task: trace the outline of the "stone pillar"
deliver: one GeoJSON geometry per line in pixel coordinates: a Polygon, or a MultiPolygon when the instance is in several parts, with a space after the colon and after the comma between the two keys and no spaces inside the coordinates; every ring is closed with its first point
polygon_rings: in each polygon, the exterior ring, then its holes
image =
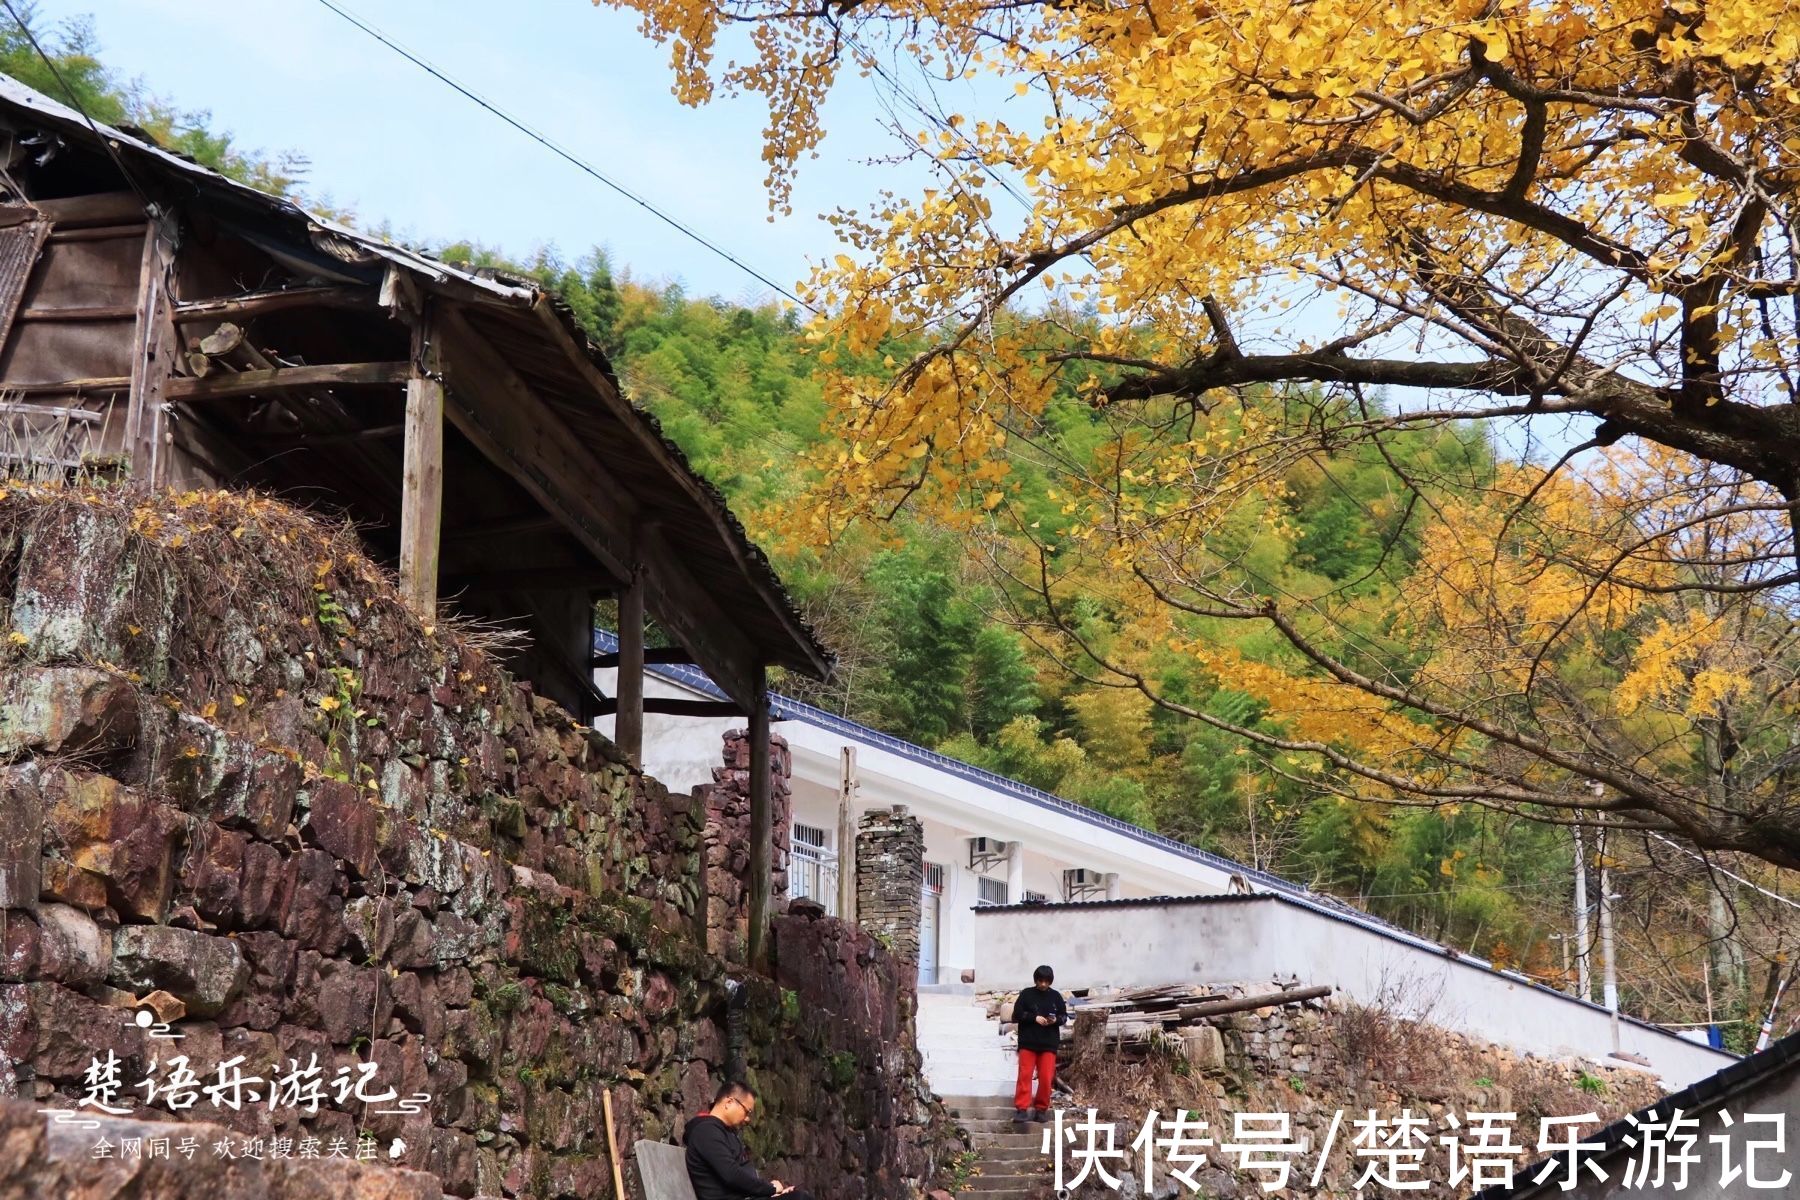
{"type": "MultiPolygon", "coordinates": [[[[714,784],[700,789],[704,807],[703,864],[706,940],[709,952],[736,964],[747,962],[748,916],[750,873],[750,744],[747,729],[725,733],[723,764],[713,769],[714,784]]],[[[772,832],[771,908],[778,911],[786,904],[788,855],[791,842],[791,804],[789,782],[792,756],[783,737],[771,734],[769,759],[772,832]]]]}
{"type": "Polygon", "coordinates": [[[1013,841],[1009,847],[1007,880],[1008,884],[1007,902],[1014,905],[1023,903],[1025,899],[1024,849],[1022,841],[1013,841]]]}
{"type": "Polygon", "coordinates": [[[1106,900],[1118,900],[1122,898],[1122,887],[1119,872],[1109,872],[1104,875],[1105,895],[1106,900]]]}
{"type": "Polygon", "coordinates": [[[901,805],[888,809],[874,809],[862,817],[856,843],[857,923],[906,963],[918,962],[923,877],[924,843],[922,824],[901,805]]]}

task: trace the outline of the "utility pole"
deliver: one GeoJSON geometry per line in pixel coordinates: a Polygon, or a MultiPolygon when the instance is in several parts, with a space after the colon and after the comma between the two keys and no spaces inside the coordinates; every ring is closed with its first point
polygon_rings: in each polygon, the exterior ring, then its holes
{"type": "MultiPolygon", "coordinates": [[[[1607,855],[1606,828],[1603,822],[1597,834],[1597,855],[1599,862],[1599,931],[1603,964],[1603,999],[1610,1016],[1613,1051],[1616,1055],[1621,1049],[1618,988],[1612,910],[1613,894],[1610,887],[1609,861],[1607,855]]],[[[1596,782],[1590,785],[1596,800],[1604,796],[1603,784],[1596,782]]]]}
{"type": "Polygon", "coordinates": [[[1586,1001],[1592,1000],[1591,974],[1590,970],[1587,883],[1587,867],[1582,827],[1576,824],[1573,828],[1575,859],[1575,882],[1574,905],[1575,929],[1575,956],[1577,965],[1579,997],[1586,1001]]]}

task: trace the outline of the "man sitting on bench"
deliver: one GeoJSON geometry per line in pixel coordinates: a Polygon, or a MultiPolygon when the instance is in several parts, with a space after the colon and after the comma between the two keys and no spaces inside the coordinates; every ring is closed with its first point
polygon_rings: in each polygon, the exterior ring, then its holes
{"type": "Polygon", "coordinates": [[[738,1131],[753,1115],[757,1099],[747,1084],[727,1081],[719,1089],[709,1110],[696,1116],[687,1123],[683,1137],[688,1174],[696,1200],[749,1200],[753,1198],[786,1197],[790,1200],[812,1200],[808,1193],[777,1180],[763,1180],[750,1164],[750,1158],[738,1131]]]}

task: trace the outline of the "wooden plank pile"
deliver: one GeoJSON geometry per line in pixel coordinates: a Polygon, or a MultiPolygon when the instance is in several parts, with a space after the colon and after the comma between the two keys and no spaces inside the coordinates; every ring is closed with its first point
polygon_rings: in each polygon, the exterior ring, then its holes
{"type": "MultiPolygon", "coordinates": [[[[1178,984],[1134,989],[1111,989],[1091,994],[1082,989],[1069,994],[1071,1022],[1065,1029],[1065,1041],[1096,1039],[1131,1056],[1147,1053],[1158,1039],[1183,1037],[1184,1031],[1207,1024],[1212,1019],[1236,1013],[1321,1000],[1332,992],[1330,987],[1291,988],[1246,995],[1242,989],[1178,984]]],[[[1002,1016],[1010,1015],[1011,997],[1004,998],[1002,1016]]],[[[1010,1024],[1003,1027],[1003,1032],[1012,1032],[1010,1024]]]]}

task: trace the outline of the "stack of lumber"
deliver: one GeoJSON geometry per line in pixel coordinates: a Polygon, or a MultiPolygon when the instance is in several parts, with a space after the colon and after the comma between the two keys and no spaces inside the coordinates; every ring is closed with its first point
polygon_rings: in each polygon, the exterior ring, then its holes
{"type": "Polygon", "coordinates": [[[1181,1031],[1233,1013],[1320,1000],[1331,993],[1331,987],[1290,988],[1247,995],[1243,989],[1225,989],[1196,985],[1169,985],[1160,987],[1112,991],[1071,999],[1071,1035],[1078,1028],[1082,1040],[1092,1037],[1123,1050],[1147,1050],[1157,1036],[1180,1036],[1181,1031]]]}

